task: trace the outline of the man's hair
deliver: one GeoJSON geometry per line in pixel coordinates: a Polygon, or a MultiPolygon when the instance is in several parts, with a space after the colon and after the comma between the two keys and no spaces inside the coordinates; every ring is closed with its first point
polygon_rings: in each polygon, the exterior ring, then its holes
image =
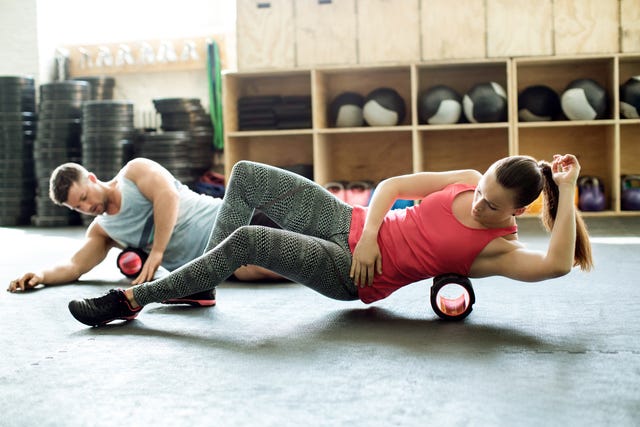
{"type": "Polygon", "coordinates": [[[54,203],[58,205],[62,205],[67,202],[70,187],[75,183],[80,183],[88,178],[88,171],[82,166],[76,163],[66,163],[57,167],[52,173],[50,179],[49,192],[49,196],[54,203]]]}

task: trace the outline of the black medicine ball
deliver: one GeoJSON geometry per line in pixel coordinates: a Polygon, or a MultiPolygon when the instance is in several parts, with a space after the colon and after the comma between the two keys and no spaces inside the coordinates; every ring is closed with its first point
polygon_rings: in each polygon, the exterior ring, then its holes
{"type": "Polygon", "coordinates": [[[493,82],[486,82],[475,85],[463,98],[463,107],[465,115],[470,122],[475,123],[497,122],[506,121],[507,117],[507,96],[505,91],[500,84],[493,82]]]}
{"type": "Polygon", "coordinates": [[[425,124],[453,124],[458,122],[460,118],[462,110],[462,97],[456,91],[449,87],[444,85],[437,85],[421,92],[418,98],[418,114],[420,123],[425,124]]]}
{"type": "Polygon", "coordinates": [[[634,76],[626,81],[620,88],[620,112],[622,116],[628,119],[636,119],[640,118],[640,76],[634,76]]]}
{"type": "Polygon", "coordinates": [[[544,121],[551,121],[556,117],[560,111],[560,99],[557,93],[552,89],[543,85],[536,85],[525,88],[519,95],[518,100],[518,116],[520,120],[525,122],[544,121]]]}
{"type": "Polygon", "coordinates": [[[366,96],[363,111],[363,116],[366,123],[372,126],[392,126],[400,124],[404,119],[406,113],[406,109],[404,100],[397,91],[391,88],[382,87],[374,90],[366,96]]]}

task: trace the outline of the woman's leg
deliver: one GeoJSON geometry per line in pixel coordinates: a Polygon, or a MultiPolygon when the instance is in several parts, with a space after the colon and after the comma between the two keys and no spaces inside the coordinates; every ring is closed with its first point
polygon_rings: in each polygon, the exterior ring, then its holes
{"type": "Polygon", "coordinates": [[[337,234],[348,233],[350,224],[351,207],[338,199],[321,186],[297,174],[275,167],[248,161],[239,161],[233,168],[226,192],[212,230],[206,252],[212,249],[239,227],[249,224],[255,209],[259,209],[278,225],[284,229],[324,239],[330,239],[337,234]]]}
{"type": "Polygon", "coordinates": [[[336,236],[335,242],[294,232],[259,226],[242,226],[233,232],[212,250],[174,271],[170,275],[159,280],[139,285],[133,288],[134,298],[141,305],[191,294],[215,287],[229,276],[241,265],[252,264],[266,268],[292,280],[305,285],[330,298],[341,300],[353,300],[358,298],[357,289],[349,277],[351,257],[346,235],[336,236]]]}

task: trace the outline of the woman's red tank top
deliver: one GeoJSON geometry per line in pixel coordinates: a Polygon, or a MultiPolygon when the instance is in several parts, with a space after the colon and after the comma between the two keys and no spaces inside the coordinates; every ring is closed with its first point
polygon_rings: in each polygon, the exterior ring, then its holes
{"type": "MultiPolygon", "coordinates": [[[[475,186],[464,184],[453,184],[424,198],[420,204],[406,209],[390,211],[386,216],[379,230],[378,239],[382,260],[382,274],[375,276],[373,285],[358,289],[360,299],[367,304],[384,298],[405,285],[446,273],[453,273],[468,276],[473,261],[489,242],[499,237],[517,232],[517,226],[492,229],[478,229],[465,226],[453,215],[452,204],[456,196],[462,192],[475,190],[475,186]]],[[[368,208],[354,206],[349,236],[349,245],[352,253],[361,236],[368,208]]]]}

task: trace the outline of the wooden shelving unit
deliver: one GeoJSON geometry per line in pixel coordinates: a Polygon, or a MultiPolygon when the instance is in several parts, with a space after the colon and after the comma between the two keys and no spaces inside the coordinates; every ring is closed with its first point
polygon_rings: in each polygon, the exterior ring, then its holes
{"type": "Polygon", "coordinates": [[[458,61],[440,61],[393,65],[324,67],[275,71],[241,72],[228,73],[223,76],[226,139],[225,162],[227,176],[235,161],[247,159],[283,166],[298,164],[314,164],[314,180],[323,185],[331,181],[371,180],[377,181],[393,175],[429,170],[437,171],[461,168],[472,168],[483,171],[496,159],[512,154],[525,154],[548,160],[554,153],[571,152],[579,157],[584,175],[597,175],[603,180],[608,201],[606,211],[588,215],[640,215],[640,213],[620,210],[620,175],[640,173],[640,120],[620,119],[618,87],[629,77],[640,74],[640,55],[622,54],[609,54],[576,57],[543,57],[458,61]],[[419,93],[426,88],[445,83],[464,95],[474,84],[492,80],[502,85],[508,93],[508,121],[495,123],[442,125],[425,125],[419,123],[416,106],[419,93]],[[592,78],[606,88],[610,98],[609,113],[605,119],[589,121],[518,122],[517,94],[526,87],[535,84],[546,84],[561,94],[569,82],[578,78],[592,78]],[[395,88],[406,101],[407,112],[404,122],[395,127],[331,128],[328,121],[327,108],[332,99],[340,93],[349,90],[365,95],[374,89],[382,86],[395,88]],[[311,95],[313,126],[308,129],[275,131],[238,131],[237,100],[244,95],[311,95]]]}

